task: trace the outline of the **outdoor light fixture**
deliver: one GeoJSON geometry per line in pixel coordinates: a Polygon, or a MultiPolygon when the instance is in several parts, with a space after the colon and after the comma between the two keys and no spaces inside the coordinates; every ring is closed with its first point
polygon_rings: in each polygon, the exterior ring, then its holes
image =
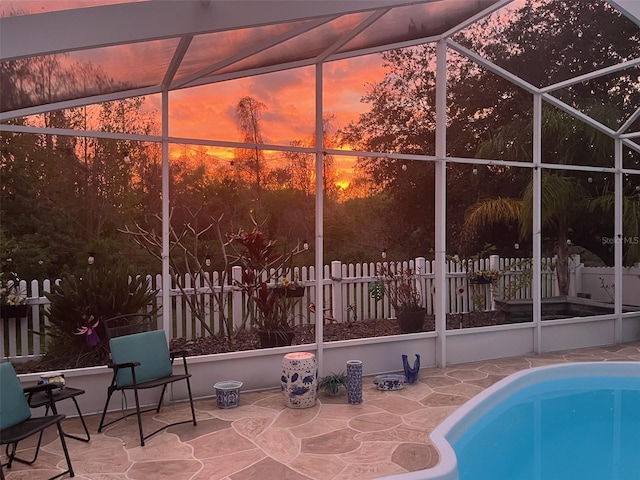
{"type": "Polygon", "coordinates": [[[478,170],[475,166],[472,171],[473,175],[477,175],[478,171],[478,170]]]}
{"type": "Polygon", "coordinates": [[[205,258],[205,266],[210,267],[211,265],[211,258],[208,254],[205,258]]]}
{"type": "Polygon", "coordinates": [[[383,249],[381,255],[384,260],[387,256],[387,254],[386,249],[383,249]]]}
{"type": "Polygon", "coordinates": [[[123,159],[126,164],[127,164],[131,161],[130,160],[129,152],[126,152],[125,150],[124,154],[123,159]]]}
{"type": "Polygon", "coordinates": [[[519,248],[519,243],[515,243],[514,246],[514,247],[517,251],[519,248]]]}
{"type": "Polygon", "coordinates": [[[92,252],[90,252],[88,257],[87,260],[87,261],[89,265],[93,265],[95,261],[95,254],[92,252]]]}
{"type": "Polygon", "coordinates": [[[305,239],[303,242],[303,248],[304,250],[308,250],[309,248],[309,242],[305,239]]]}
{"type": "Polygon", "coordinates": [[[402,170],[405,171],[407,170],[407,165],[405,164],[402,165],[402,170]]]}

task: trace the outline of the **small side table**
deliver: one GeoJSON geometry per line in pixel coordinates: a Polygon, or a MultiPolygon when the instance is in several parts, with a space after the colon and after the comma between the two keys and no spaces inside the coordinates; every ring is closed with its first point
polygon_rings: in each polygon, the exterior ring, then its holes
{"type": "Polygon", "coordinates": [[[70,398],[74,403],[86,434],[86,438],[81,437],[63,432],[64,436],[85,442],[90,442],[90,435],[81,411],[77,402],[76,397],[85,393],[84,390],[66,386],[63,388],[52,391],[53,406],[50,405],[50,400],[46,392],[38,392],[28,395],[28,403],[31,408],[37,408],[45,405],[45,416],[48,414],[50,407],[55,415],[57,413],[55,406],[56,403],[70,398]]]}

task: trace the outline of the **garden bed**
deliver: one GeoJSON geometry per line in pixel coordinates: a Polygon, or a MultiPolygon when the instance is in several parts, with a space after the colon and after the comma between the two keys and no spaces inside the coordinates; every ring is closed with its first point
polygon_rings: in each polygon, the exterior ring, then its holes
{"type": "MultiPolygon", "coordinates": [[[[345,323],[331,323],[324,326],[323,337],[324,342],[397,335],[401,333],[396,319],[372,319],[345,323]]],[[[175,339],[171,342],[171,348],[186,350],[190,356],[246,350],[260,349],[260,344],[256,333],[248,331],[238,334],[231,346],[226,338],[218,337],[202,337],[195,340],[175,339]]],[[[447,329],[451,330],[465,328],[496,325],[504,323],[504,316],[502,312],[492,311],[485,312],[473,312],[462,314],[448,314],[447,319],[447,329]]],[[[315,343],[315,324],[299,325],[294,328],[295,334],[293,345],[299,345],[315,343]]],[[[435,330],[435,316],[428,314],[422,331],[430,332],[435,330]]]]}
{"type": "MultiPolygon", "coordinates": [[[[196,356],[237,351],[260,349],[260,343],[256,332],[252,331],[238,332],[231,345],[225,337],[201,337],[194,340],[179,338],[171,341],[171,349],[186,350],[189,356],[196,356]]],[[[323,333],[324,342],[397,335],[401,335],[396,319],[374,319],[343,323],[333,323],[325,325],[323,333]]],[[[502,312],[489,311],[485,312],[473,312],[462,314],[448,314],[447,319],[447,329],[452,330],[464,328],[496,325],[504,323],[504,316],[502,312]]],[[[59,359],[47,358],[47,359],[16,363],[15,368],[18,373],[26,373],[92,366],[97,365],[69,365],[69,358],[59,359]]],[[[299,345],[315,343],[315,325],[296,325],[293,345],[299,345]]],[[[428,314],[422,331],[431,332],[435,330],[435,316],[428,314]]]]}

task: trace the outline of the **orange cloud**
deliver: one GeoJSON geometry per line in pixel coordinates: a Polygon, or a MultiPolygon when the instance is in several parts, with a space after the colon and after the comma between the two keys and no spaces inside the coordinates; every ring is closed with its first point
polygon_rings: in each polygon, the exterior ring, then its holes
{"type": "MultiPolygon", "coordinates": [[[[309,139],[314,135],[315,113],[315,70],[313,66],[295,69],[171,92],[170,96],[169,127],[171,136],[241,141],[241,137],[235,122],[236,105],[243,96],[250,96],[266,105],[261,121],[262,134],[265,142],[286,145],[295,140],[309,139]]],[[[355,121],[367,108],[360,100],[367,90],[367,84],[381,80],[384,74],[379,57],[375,54],[364,57],[329,63],[324,66],[324,113],[335,115],[337,128],[344,127],[349,121],[355,121]]]]}
{"type": "MultiPolygon", "coordinates": [[[[261,120],[262,135],[265,142],[282,145],[287,145],[294,141],[308,141],[313,138],[315,126],[315,67],[306,67],[171,92],[169,100],[169,136],[232,141],[243,141],[235,121],[236,105],[243,96],[250,96],[263,103],[266,107],[261,120]]],[[[345,127],[349,122],[357,121],[360,115],[368,110],[368,105],[362,103],[361,98],[367,91],[368,85],[382,80],[385,72],[378,54],[328,63],[323,66],[323,104],[325,115],[334,115],[333,126],[337,129],[345,127]]],[[[342,188],[348,187],[356,158],[335,156],[334,165],[338,177],[337,184],[342,188]]],[[[224,159],[228,161],[233,158],[233,150],[206,147],[207,154],[214,160],[224,159]]],[[[149,99],[152,106],[159,111],[160,105],[158,95],[149,99]]],[[[172,154],[179,156],[179,146],[172,154]]]]}

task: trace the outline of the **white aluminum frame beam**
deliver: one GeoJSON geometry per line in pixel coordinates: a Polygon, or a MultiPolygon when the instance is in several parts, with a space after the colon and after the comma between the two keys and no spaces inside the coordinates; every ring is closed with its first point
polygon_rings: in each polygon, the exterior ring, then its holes
{"type": "Polygon", "coordinates": [[[175,51],[172,59],[168,67],[163,80],[161,83],[161,87],[163,91],[168,90],[179,68],[182,61],[183,60],[194,37],[193,35],[191,35],[182,37],[175,51]]]}
{"type": "Polygon", "coordinates": [[[319,18],[432,2],[438,0],[335,0],[313,1],[271,0],[267,2],[258,0],[202,2],[195,0],[184,1],[166,0],[127,3],[8,17],[3,18],[0,30],[0,57],[1,61],[77,50],[193,35],[319,18]],[[49,35],[52,24],[65,35],[49,35]]]}
{"type": "Polygon", "coordinates": [[[639,26],[640,26],[640,1],[636,0],[607,0],[609,4],[610,4],[628,18],[639,26]]]}
{"type": "Polygon", "coordinates": [[[623,146],[621,140],[616,139],[614,144],[615,154],[615,164],[617,171],[614,175],[614,249],[614,285],[618,287],[614,289],[614,308],[615,318],[614,339],[617,344],[622,343],[622,329],[623,275],[622,273],[624,237],[625,233],[623,229],[623,174],[622,170],[623,160],[623,146]]]}
{"type": "Polygon", "coordinates": [[[542,98],[541,94],[534,94],[533,99],[533,132],[532,147],[533,167],[532,174],[533,200],[532,211],[533,215],[532,222],[532,248],[533,252],[532,277],[532,302],[534,330],[534,352],[538,354],[542,353],[542,311],[541,307],[542,295],[541,288],[542,228],[542,170],[541,166],[542,158],[542,98]]]}
{"type": "Polygon", "coordinates": [[[434,296],[435,310],[436,350],[436,363],[441,368],[445,368],[447,363],[446,339],[447,335],[446,309],[447,293],[446,270],[446,208],[447,202],[446,179],[446,154],[447,150],[446,143],[446,132],[447,78],[446,74],[447,68],[447,48],[445,39],[437,42],[436,51],[436,124],[435,152],[437,160],[435,166],[435,197],[434,204],[436,208],[435,215],[435,258],[434,262],[435,278],[435,292],[434,296]]]}
{"type": "Polygon", "coordinates": [[[299,35],[301,35],[333,20],[338,17],[331,17],[329,18],[322,18],[317,20],[300,26],[290,31],[270,39],[250,49],[244,50],[215,64],[209,66],[182,79],[171,86],[172,89],[180,88],[191,83],[196,80],[207,76],[216,71],[243,60],[268,49],[285,42],[299,35]]]}
{"type": "Polygon", "coordinates": [[[56,110],[79,107],[106,102],[114,101],[136,97],[159,94],[162,90],[160,86],[152,86],[100,95],[91,96],[77,99],[55,102],[4,112],[0,112],[0,121],[4,121],[12,119],[47,113],[56,110]]]}
{"type": "Polygon", "coordinates": [[[359,26],[352,29],[335,42],[321,54],[316,57],[315,62],[320,63],[324,62],[339,49],[357,36],[382,17],[388,13],[391,9],[385,9],[373,13],[360,24],[359,26]]]}
{"type": "Polygon", "coordinates": [[[490,71],[513,83],[515,85],[534,95],[541,94],[544,100],[569,114],[593,127],[612,138],[618,138],[618,133],[571,106],[553,96],[548,93],[544,93],[543,90],[521,79],[510,72],[494,64],[490,61],[480,56],[476,53],[449,39],[446,44],[454,50],[490,71]]]}
{"type": "Polygon", "coordinates": [[[324,211],[324,131],[323,108],[323,64],[319,62],[316,66],[315,79],[315,103],[316,107],[315,118],[315,133],[316,137],[315,154],[315,169],[316,175],[315,187],[316,191],[315,200],[315,288],[315,327],[318,370],[322,375],[326,375],[324,368],[324,341],[323,337],[324,319],[324,294],[323,290],[324,270],[324,231],[323,227],[324,211]]]}
{"type": "Polygon", "coordinates": [[[640,58],[631,60],[593,71],[579,76],[568,79],[564,81],[549,85],[540,89],[540,93],[546,93],[573,85],[579,83],[592,80],[596,78],[620,71],[640,65],[640,58]]]}

